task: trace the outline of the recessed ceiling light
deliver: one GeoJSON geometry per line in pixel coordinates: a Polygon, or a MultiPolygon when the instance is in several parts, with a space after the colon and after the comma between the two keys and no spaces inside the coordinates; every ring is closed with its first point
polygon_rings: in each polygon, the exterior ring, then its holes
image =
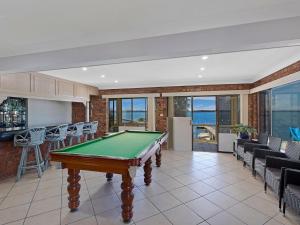
{"type": "Polygon", "coordinates": [[[202,60],[207,60],[208,58],[208,56],[204,55],[206,56],[202,56],[202,60]]]}
{"type": "Polygon", "coordinates": [[[87,67],[82,67],[83,72],[84,71],[87,71],[87,67]]]}
{"type": "Polygon", "coordinates": [[[114,83],[118,83],[118,80],[115,80],[114,83]]]}
{"type": "Polygon", "coordinates": [[[203,67],[201,67],[200,70],[203,71],[206,69],[203,67]]]}
{"type": "Polygon", "coordinates": [[[103,74],[102,73],[101,78],[105,78],[105,74],[103,74]]]}
{"type": "Polygon", "coordinates": [[[203,76],[202,75],[198,75],[198,78],[203,78],[203,76]]]}

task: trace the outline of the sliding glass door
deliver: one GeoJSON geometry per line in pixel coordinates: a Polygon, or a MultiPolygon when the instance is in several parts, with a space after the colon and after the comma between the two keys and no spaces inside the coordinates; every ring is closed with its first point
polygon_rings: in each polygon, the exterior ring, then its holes
{"type": "Polygon", "coordinates": [[[271,89],[260,92],[259,93],[259,97],[258,102],[259,102],[258,106],[259,110],[258,109],[259,115],[259,132],[262,133],[266,133],[271,134],[271,89]]]}
{"type": "Polygon", "coordinates": [[[206,97],[193,97],[192,100],[192,110],[193,132],[193,139],[196,146],[197,144],[198,143],[207,143],[216,144],[216,97],[214,96],[208,96],[206,97]]]}
{"type": "Polygon", "coordinates": [[[282,138],[284,140],[291,140],[290,130],[289,129],[294,127],[299,128],[300,126],[300,80],[289,84],[278,87],[272,89],[271,93],[272,99],[271,109],[272,113],[271,117],[272,129],[272,135],[278,137],[282,138]]]}
{"type": "Polygon", "coordinates": [[[230,96],[218,96],[217,99],[217,132],[220,133],[230,133],[231,131],[231,127],[240,123],[240,109],[239,96],[237,95],[234,95],[230,96]]]}
{"type": "Polygon", "coordinates": [[[232,126],[240,123],[240,110],[239,95],[229,95],[227,96],[186,96],[174,97],[174,117],[191,117],[192,121],[193,137],[193,151],[217,151],[218,137],[218,133],[230,133],[232,126]]]}

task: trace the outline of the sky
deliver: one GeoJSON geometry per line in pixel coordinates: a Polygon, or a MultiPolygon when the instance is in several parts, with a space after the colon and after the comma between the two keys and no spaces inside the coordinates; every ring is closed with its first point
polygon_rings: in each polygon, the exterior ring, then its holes
{"type": "Polygon", "coordinates": [[[214,97],[194,97],[193,100],[193,106],[194,110],[216,110],[216,98],[214,97]]]}
{"type": "MultiPolygon", "coordinates": [[[[136,111],[144,111],[146,106],[146,100],[144,99],[134,99],[132,100],[133,102],[133,110],[136,111]]],[[[131,110],[131,99],[122,99],[122,111],[129,111],[131,110]]]]}

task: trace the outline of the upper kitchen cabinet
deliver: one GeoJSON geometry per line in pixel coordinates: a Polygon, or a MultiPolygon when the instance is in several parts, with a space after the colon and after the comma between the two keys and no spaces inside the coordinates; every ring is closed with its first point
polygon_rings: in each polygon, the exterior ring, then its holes
{"type": "Polygon", "coordinates": [[[0,78],[0,84],[1,90],[3,90],[10,93],[14,93],[18,94],[29,93],[31,92],[31,77],[29,73],[18,73],[14,74],[9,74],[1,75],[0,78]]]}
{"type": "Polygon", "coordinates": [[[36,94],[40,96],[51,97],[52,95],[52,97],[56,95],[56,81],[54,78],[37,73],[33,73],[31,74],[32,82],[32,91],[36,94]]]}
{"type": "Polygon", "coordinates": [[[89,91],[88,86],[81,84],[75,84],[74,89],[75,87],[75,97],[86,98],[88,98],[89,94],[89,91]]]}
{"type": "Polygon", "coordinates": [[[35,72],[29,73],[5,74],[0,75],[0,96],[11,96],[16,97],[35,98],[53,100],[63,101],[84,102],[89,101],[90,95],[98,95],[98,89],[95,87],[74,82],[46,75],[41,73],[35,72]]]}
{"type": "Polygon", "coordinates": [[[75,84],[73,82],[64,80],[57,80],[57,95],[61,97],[75,97],[74,92],[75,92],[74,89],[75,84]]]}

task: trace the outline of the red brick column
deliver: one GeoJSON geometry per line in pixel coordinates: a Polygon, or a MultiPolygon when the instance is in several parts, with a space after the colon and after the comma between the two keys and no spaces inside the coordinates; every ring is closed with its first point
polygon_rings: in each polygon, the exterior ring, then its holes
{"type": "MultiPolygon", "coordinates": [[[[166,97],[159,97],[155,99],[155,117],[156,121],[155,122],[156,126],[156,130],[162,132],[167,131],[167,125],[168,107],[168,98],[166,97]]],[[[166,143],[162,146],[164,148],[162,149],[167,149],[167,143],[166,143]]]]}
{"type": "Polygon", "coordinates": [[[252,93],[254,94],[249,94],[248,99],[248,124],[253,127],[257,129],[258,131],[258,93],[252,93]]]}
{"type": "Polygon", "coordinates": [[[91,96],[90,101],[90,121],[98,121],[99,124],[98,131],[96,135],[97,137],[105,135],[108,131],[108,114],[107,99],[103,99],[98,96],[91,96]]]}
{"type": "Polygon", "coordinates": [[[87,121],[86,120],[85,115],[85,105],[83,103],[77,102],[72,102],[72,123],[83,122],[87,121]]]}
{"type": "Polygon", "coordinates": [[[156,107],[155,110],[156,126],[156,130],[159,131],[163,132],[167,130],[167,123],[168,105],[168,101],[167,97],[159,97],[154,100],[156,100],[155,103],[156,107]]]}

